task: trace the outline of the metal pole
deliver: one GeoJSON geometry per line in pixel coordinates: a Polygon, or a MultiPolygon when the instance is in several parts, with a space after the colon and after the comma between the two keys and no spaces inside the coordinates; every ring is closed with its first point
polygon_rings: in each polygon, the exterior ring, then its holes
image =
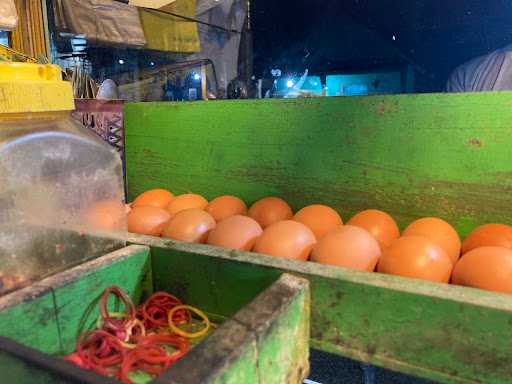
{"type": "Polygon", "coordinates": [[[207,73],[206,69],[207,69],[205,64],[202,64],[201,67],[201,89],[202,99],[204,100],[208,100],[207,89],[207,73]]]}
{"type": "Polygon", "coordinates": [[[251,9],[251,0],[247,0],[247,30],[250,31],[251,31],[251,16],[252,18],[251,9]]]}
{"type": "Polygon", "coordinates": [[[376,382],[375,367],[365,364],[361,364],[361,369],[363,370],[364,378],[364,384],[375,384],[376,382]]]}

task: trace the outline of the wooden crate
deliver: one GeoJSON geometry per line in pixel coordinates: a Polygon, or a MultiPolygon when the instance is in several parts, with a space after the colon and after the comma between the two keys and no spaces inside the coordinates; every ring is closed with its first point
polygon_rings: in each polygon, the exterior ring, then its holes
{"type": "MultiPolygon", "coordinates": [[[[450,221],[463,237],[477,225],[489,222],[512,223],[512,134],[512,93],[486,94],[438,94],[292,100],[257,100],[175,104],[155,103],[126,105],[125,110],[127,174],[130,198],[150,188],[163,187],[178,193],[193,191],[211,198],[225,194],[238,195],[248,203],[269,195],[283,196],[296,209],[319,202],[333,206],[347,219],[362,209],[375,208],[389,211],[403,228],[414,219],[426,216],[438,216],[450,221]]],[[[166,268],[167,260],[179,259],[171,273],[179,275],[197,271],[220,282],[222,291],[237,290],[221,304],[228,313],[285,271],[306,277],[311,283],[311,345],[320,349],[406,373],[446,383],[508,383],[512,375],[510,338],[512,319],[512,297],[473,289],[437,284],[390,276],[349,271],[345,269],[291,261],[251,254],[134,236],[132,242],[150,245],[160,268],[166,268]]],[[[204,297],[203,306],[212,302],[204,297]]]]}
{"type": "Polygon", "coordinates": [[[238,308],[231,307],[232,311],[226,311],[223,304],[237,291],[224,291],[218,288],[224,284],[211,276],[207,278],[198,271],[178,276],[174,273],[173,262],[181,262],[180,258],[165,258],[165,268],[161,269],[160,255],[151,253],[148,247],[133,245],[34,284],[29,287],[0,298],[0,370],[4,383],[110,383],[114,381],[83,370],[57,357],[73,352],[79,331],[97,322],[98,311],[91,306],[106,287],[114,284],[123,288],[136,303],[158,289],[178,294],[188,304],[201,306],[205,299],[212,300],[204,309],[221,325],[182,359],[157,379],[153,383],[295,383],[301,383],[308,373],[309,293],[307,281],[288,275],[279,276],[250,298],[246,296],[238,308]]]}

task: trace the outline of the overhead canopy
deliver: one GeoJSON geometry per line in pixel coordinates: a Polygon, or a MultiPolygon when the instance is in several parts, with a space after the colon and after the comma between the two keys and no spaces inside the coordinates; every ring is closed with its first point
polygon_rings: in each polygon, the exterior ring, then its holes
{"type": "MultiPolygon", "coordinates": [[[[196,23],[173,15],[181,15],[188,18],[195,18],[196,14],[196,0],[176,0],[171,2],[166,1],[168,4],[156,10],[150,10],[140,9],[140,16],[145,35],[147,41],[146,48],[156,50],[172,52],[191,53],[200,51],[200,42],[196,23]]],[[[164,3],[160,1],[157,3],[164,3]]]]}
{"type": "Polygon", "coordinates": [[[142,46],[146,43],[137,8],[116,1],[108,0],[54,0],[53,3],[56,25],[59,30],[73,33],[73,34],[86,36],[89,43],[117,44],[131,46],[142,46]]]}

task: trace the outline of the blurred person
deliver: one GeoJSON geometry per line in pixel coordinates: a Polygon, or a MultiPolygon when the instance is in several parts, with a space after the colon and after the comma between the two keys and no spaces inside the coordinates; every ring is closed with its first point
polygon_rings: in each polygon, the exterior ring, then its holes
{"type": "Polygon", "coordinates": [[[456,68],[449,78],[447,84],[447,92],[476,92],[512,90],[512,45],[508,45],[489,54],[478,57],[456,68]]]}

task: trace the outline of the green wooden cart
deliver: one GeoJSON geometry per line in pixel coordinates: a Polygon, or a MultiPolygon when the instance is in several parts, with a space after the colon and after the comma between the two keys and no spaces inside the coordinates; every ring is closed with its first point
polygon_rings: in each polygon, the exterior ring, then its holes
{"type": "MultiPolygon", "coordinates": [[[[17,375],[10,382],[34,382],[34,375],[49,382],[102,382],[50,356],[69,352],[90,301],[106,286],[115,283],[126,289],[136,301],[157,289],[169,290],[221,320],[222,326],[162,378],[160,382],[185,383],[215,382],[252,383],[300,382],[307,374],[307,348],[311,347],[413,375],[447,383],[507,383],[512,381],[512,300],[510,296],[377,274],[370,274],[199,245],[193,245],[129,234],[121,239],[133,245],[50,278],[0,299],[0,334],[23,345],[0,339],[0,367],[3,375],[6,366],[17,375]]],[[[152,103],[125,106],[127,179],[130,199],[149,188],[166,187],[177,194],[192,191],[210,198],[224,194],[237,194],[249,203],[268,195],[283,196],[296,209],[316,201],[336,207],[346,219],[361,209],[378,208],[392,213],[402,227],[417,217],[436,215],[453,222],[462,237],[477,225],[487,222],[511,223],[512,159],[512,93],[432,95],[256,101],[225,101],[184,104],[152,103]]]]}
{"type": "MultiPolygon", "coordinates": [[[[307,204],[320,202],[336,207],[345,219],[360,210],[376,207],[392,213],[402,227],[418,217],[439,216],[451,222],[463,237],[478,224],[490,222],[512,223],[512,93],[442,94],[288,100],[211,102],[187,104],[133,104],[125,106],[127,178],[130,198],[154,186],[168,188],[177,194],[192,191],[210,198],[224,194],[235,194],[250,203],[266,195],[283,196],[296,210],[307,204]]],[[[284,272],[307,278],[311,285],[311,347],[417,376],[448,383],[510,383],[512,379],[512,301],[510,296],[377,274],[371,274],[232,251],[134,236],[130,241],[148,245],[158,257],[157,268],[164,268],[172,259],[176,276],[195,274],[201,291],[206,291],[211,280],[221,282],[217,289],[229,292],[220,309],[228,315],[284,272]]],[[[210,309],[214,302],[207,294],[199,304],[210,309]]]]}
{"type": "Polygon", "coordinates": [[[245,297],[227,311],[223,304],[236,292],[219,289],[223,282],[210,277],[205,287],[200,280],[204,277],[199,271],[177,276],[179,259],[170,260],[164,255],[153,252],[146,246],[132,245],[75,267],[0,298],[0,362],[1,382],[22,384],[45,383],[111,383],[116,381],[83,370],[59,358],[74,351],[76,338],[83,331],[91,328],[98,318],[97,300],[105,288],[115,284],[130,294],[135,303],[155,291],[164,291],[178,294],[185,302],[200,306],[207,298],[209,315],[220,326],[181,360],[152,382],[184,384],[207,383],[288,383],[300,383],[308,375],[309,335],[309,286],[307,281],[287,274],[280,275],[251,297],[245,297]]]}

